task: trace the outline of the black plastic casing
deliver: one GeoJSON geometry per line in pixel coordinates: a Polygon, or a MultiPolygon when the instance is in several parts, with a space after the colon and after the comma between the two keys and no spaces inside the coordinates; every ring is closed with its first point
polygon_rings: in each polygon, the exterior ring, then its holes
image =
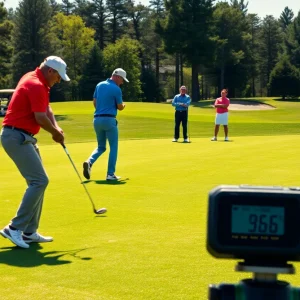
{"type": "Polygon", "coordinates": [[[220,185],[210,191],[208,203],[207,238],[207,251],[216,258],[245,259],[249,261],[266,261],[273,262],[300,261],[300,187],[286,187],[258,186],[242,185],[238,186],[230,185],[220,185]],[[237,240],[233,239],[233,234],[231,230],[232,206],[237,205],[271,207],[279,208],[284,211],[284,234],[275,237],[269,236],[251,234],[245,235],[241,234],[237,240]]]}

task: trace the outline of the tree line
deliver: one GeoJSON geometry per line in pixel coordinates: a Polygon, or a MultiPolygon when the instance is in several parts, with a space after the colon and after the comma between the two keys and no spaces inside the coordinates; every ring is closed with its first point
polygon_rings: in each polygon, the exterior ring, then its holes
{"type": "Polygon", "coordinates": [[[71,82],[58,85],[53,88],[50,96],[53,101],[78,100],[92,100],[95,84],[109,77],[114,68],[121,67],[127,71],[130,83],[122,87],[125,101],[141,101],[158,102],[174,96],[178,91],[180,85],[187,85],[193,101],[215,97],[221,89],[228,88],[230,97],[246,97],[269,96],[296,97],[300,96],[300,10],[295,17],[293,10],[284,7],[279,20],[270,15],[260,19],[257,14],[250,14],[247,10],[248,3],[243,0],[233,0],[215,3],[215,0],[149,0],[149,6],[145,6],[132,0],[62,0],[61,5],[54,0],[21,0],[17,9],[6,8],[4,2],[0,2],[0,88],[14,87],[22,75],[38,66],[49,55],[61,56],[67,63],[71,82]]]}

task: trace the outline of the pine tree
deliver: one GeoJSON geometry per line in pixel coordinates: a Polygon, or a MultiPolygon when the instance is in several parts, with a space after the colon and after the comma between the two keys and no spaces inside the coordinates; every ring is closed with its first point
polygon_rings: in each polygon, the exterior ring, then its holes
{"type": "Polygon", "coordinates": [[[135,6],[134,0],[128,0],[127,5],[127,13],[130,23],[130,24],[133,28],[134,33],[134,37],[137,41],[141,42],[141,24],[143,20],[147,15],[148,11],[146,7],[145,6],[140,4],[136,5],[135,6]]]}
{"type": "Polygon", "coordinates": [[[294,14],[292,10],[287,7],[286,6],[280,16],[279,21],[283,29],[286,30],[287,27],[291,24],[294,17],[294,14]]]}
{"type": "Polygon", "coordinates": [[[293,21],[288,27],[286,31],[285,44],[286,50],[288,55],[289,55],[291,63],[295,66],[300,69],[300,11],[297,16],[293,21]]]}
{"type": "Polygon", "coordinates": [[[218,3],[214,12],[215,28],[215,40],[217,44],[216,51],[216,65],[219,75],[219,91],[224,88],[229,88],[230,95],[234,97],[236,90],[240,92],[245,88],[250,76],[250,36],[248,32],[248,24],[245,15],[237,8],[230,6],[226,3],[218,3]]]}
{"type": "Polygon", "coordinates": [[[55,0],[49,0],[49,4],[51,8],[51,17],[52,17],[61,10],[61,4],[57,4],[59,3],[55,0]]]}
{"type": "MultiPolygon", "coordinates": [[[[182,53],[183,42],[180,41],[183,37],[184,33],[181,29],[181,16],[182,7],[183,3],[179,1],[173,0],[169,0],[165,2],[166,10],[166,19],[162,27],[160,22],[157,20],[157,32],[161,34],[164,42],[165,51],[170,54],[174,55],[175,61],[175,81],[173,94],[177,94],[179,89],[179,53],[182,53]]],[[[198,99],[198,94],[199,92],[197,87],[195,91],[198,99]]],[[[158,70],[159,66],[159,62],[157,62],[156,67],[158,70]]],[[[198,85],[198,83],[195,84],[198,85]]],[[[193,90],[192,93],[193,96],[193,90]]]]}
{"type": "Polygon", "coordinates": [[[250,2],[244,3],[244,0],[230,0],[231,4],[233,7],[238,9],[242,11],[244,15],[246,15],[248,11],[248,3],[250,2]]]}
{"type": "Polygon", "coordinates": [[[104,65],[103,56],[102,52],[96,43],[91,50],[87,59],[87,62],[83,69],[83,73],[80,82],[80,91],[81,99],[86,100],[90,100],[93,98],[93,94],[96,86],[99,82],[106,79],[104,65]]]}
{"type": "MultiPolygon", "coordinates": [[[[261,28],[260,37],[260,46],[259,53],[260,59],[259,57],[260,63],[259,61],[261,77],[260,81],[261,87],[267,86],[270,79],[270,75],[272,71],[279,59],[279,52],[282,51],[282,35],[279,23],[273,16],[269,15],[263,19],[261,28]]],[[[266,95],[270,95],[269,88],[266,95]]]]}
{"type": "Polygon", "coordinates": [[[99,45],[101,50],[103,50],[106,44],[106,43],[111,41],[111,37],[109,37],[108,32],[108,19],[109,15],[107,7],[105,4],[105,0],[92,0],[92,4],[94,5],[95,9],[94,14],[94,18],[92,26],[95,30],[96,31],[95,38],[99,45]]]}
{"type": "Polygon", "coordinates": [[[4,6],[4,2],[0,2],[0,88],[8,88],[10,83],[10,77],[9,79],[10,71],[10,67],[11,59],[13,51],[12,43],[11,43],[13,27],[13,23],[8,20],[7,19],[7,11],[4,6]]]}
{"type": "Polygon", "coordinates": [[[126,12],[127,14],[126,5],[126,0],[106,0],[107,9],[109,13],[109,25],[111,32],[111,42],[115,43],[117,39],[121,37],[121,36],[124,31],[124,27],[126,24],[126,12]]]}
{"type": "Polygon", "coordinates": [[[85,23],[86,26],[89,27],[93,27],[93,25],[95,21],[95,4],[87,0],[75,0],[73,13],[81,17],[85,23]]]}
{"type": "Polygon", "coordinates": [[[259,44],[259,33],[260,23],[261,21],[259,17],[255,14],[248,14],[247,16],[247,20],[249,28],[248,28],[251,38],[250,56],[251,66],[251,92],[252,98],[256,96],[255,82],[258,74],[258,62],[259,58],[258,54],[259,44]]]}
{"type": "Polygon", "coordinates": [[[161,17],[163,17],[165,13],[165,11],[164,0],[150,0],[149,3],[149,7],[152,8],[156,16],[161,17]]]}
{"type": "Polygon", "coordinates": [[[281,95],[284,101],[286,97],[291,96],[298,97],[300,94],[300,70],[291,64],[287,55],[283,55],[272,71],[270,77],[269,86],[271,91],[271,95],[276,96],[281,95]]]}
{"type": "Polygon", "coordinates": [[[192,67],[192,101],[199,101],[199,84],[198,77],[201,64],[205,65],[209,61],[211,61],[213,52],[214,44],[211,39],[212,33],[212,26],[213,0],[168,0],[166,2],[167,18],[166,23],[161,33],[164,40],[167,52],[173,54],[181,54],[192,67]]]}
{"type": "Polygon", "coordinates": [[[51,54],[51,41],[49,33],[49,25],[51,14],[51,9],[47,0],[23,0],[19,3],[19,7],[16,12],[15,19],[15,26],[13,44],[14,44],[13,71],[13,79],[14,83],[17,83],[21,76],[25,73],[34,69],[40,65],[44,58],[51,54]]]}
{"type": "MultiPolygon", "coordinates": [[[[159,36],[157,32],[154,32],[153,37],[153,41],[155,44],[155,67],[156,89],[157,93],[154,99],[158,100],[160,98],[159,93],[160,95],[159,86],[159,76],[160,58],[162,46],[162,40],[160,36],[159,36]]],[[[165,17],[165,8],[164,1],[162,0],[150,0],[149,5],[149,6],[153,11],[151,18],[155,28],[159,28],[160,27],[160,23],[165,17]]]]}
{"type": "Polygon", "coordinates": [[[72,14],[75,7],[74,1],[73,3],[71,0],[61,0],[62,2],[61,7],[61,11],[67,16],[72,14]]]}

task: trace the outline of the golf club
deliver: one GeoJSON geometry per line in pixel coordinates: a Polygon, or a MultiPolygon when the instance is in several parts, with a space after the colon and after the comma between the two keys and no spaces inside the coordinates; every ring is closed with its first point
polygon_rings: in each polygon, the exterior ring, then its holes
{"type": "Polygon", "coordinates": [[[93,207],[93,210],[95,214],[103,214],[107,212],[107,210],[106,208],[102,208],[97,210],[93,201],[90,194],[89,193],[85,185],[82,180],[80,175],[66,147],[64,144],[65,143],[61,143],[62,146],[70,161],[80,180],[80,181],[84,188],[86,192],[93,207]]]}

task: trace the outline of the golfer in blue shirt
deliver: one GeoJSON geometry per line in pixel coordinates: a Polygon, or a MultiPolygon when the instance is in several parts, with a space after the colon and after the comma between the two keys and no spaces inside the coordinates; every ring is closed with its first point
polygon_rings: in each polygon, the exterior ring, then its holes
{"type": "Polygon", "coordinates": [[[97,148],[93,151],[88,160],[83,163],[83,174],[86,179],[90,179],[91,169],[92,166],[96,161],[106,150],[106,140],[108,140],[110,148],[106,180],[117,180],[121,178],[115,174],[116,165],[118,153],[118,123],[116,119],[117,113],[118,110],[122,111],[125,107],[122,98],[122,93],[120,86],[124,81],[129,82],[126,77],[126,73],[123,69],[119,68],[113,71],[111,78],[97,84],[93,97],[93,101],[95,109],[94,118],[93,122],[98,144],[97,148]]]}
{"type": "Polygon", "coordinates": [[[187,134],[188,109],[189,106],[191,102],[190,97],[190,96],[186,94],[186,87],[181,85],[180,90],[180,94],[176,95],[173,100],[171,105],[175,107],[175,130],[174,135],[173,142],[177,142],[179,138],[180,134],[180,125],[182,122],[183,132],[184,142],[189,142],[187,134]]]}

